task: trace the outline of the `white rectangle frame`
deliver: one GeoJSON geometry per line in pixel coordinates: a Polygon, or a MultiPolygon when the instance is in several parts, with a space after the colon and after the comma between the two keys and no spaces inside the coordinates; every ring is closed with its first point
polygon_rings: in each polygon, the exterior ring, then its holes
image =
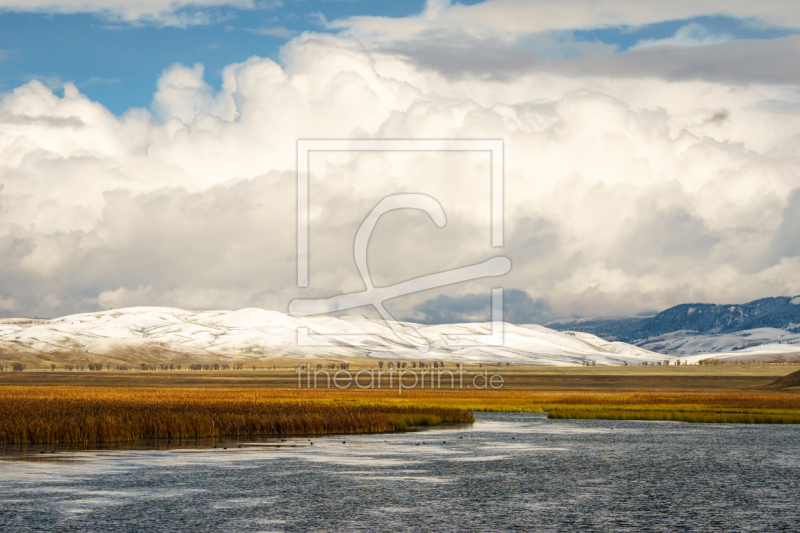
{"type": "Polygon", "coordinates": [[[314,140],[302,139],[297,141],[297,287],[307,289],[309,281],[308,241],[309,229],[309,154],[314,151],[487,151],[491,153],[491,239],[493,247],[502,247],[504,243],[504,203],[503,199],[504,185],[504,167],[503,140],[499,139],[481,140],[469,139],[436,140],[406,139],[346,139],[338,140],[330,139],[314,140]]]}
{"type": "MultiPolygon", "coordinates": [[[[488,151],[491,155],[490,173],[491,187],[491,247],[502,247],[504,243],[504,144],[502,139],[451,139],[447,140],[423,139],[299,139],[297,146],[297,287],[307,289],[309,282],[309,255],[308,251],[309,219],[309,156],[312,151],[488,151]]],[[[449,334],[460,340],[448,340],[448,334],[442,334],[442,338],[449,347],[485,346],[501,346],[504,342],[503,319],[503,288],[494,288],[492,292],[492,306],[491,333],[484,335],[449,334]]],[[[334,337],[341,339],[347,334],[311,334],[307,328],[297,328],[297,345],[302,346],[328,346],[328,343],[322,344],[301,341],[302,337],[323,339],[334,337]]],[[[363,338],[363,334],[354,336],[363,338]]]]}

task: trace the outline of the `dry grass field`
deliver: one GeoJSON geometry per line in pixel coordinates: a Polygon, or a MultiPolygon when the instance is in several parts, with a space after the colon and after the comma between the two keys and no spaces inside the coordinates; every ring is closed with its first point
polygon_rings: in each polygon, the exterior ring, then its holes
{"type": "MultiPolygon", "coordinates": [[[[755,365],[675,366],[559,367],[521,367],[464,365],[463,387],[469,385],[476,374],[486,372],[490,376],[495,373],[503,376],[503,390],[621,391],[728,392],[759,389],[768,386],[777,379],[800,369],[800,364],[761,364],[755,365]]],[[[41,385],[149,387],[208,387],[297,388],[298,375],[293,368],[254,371],[246,368],[239,371],[115,371],[48,371],[0,372],[0,385],[41,385]]],[[[348,371],[353,374],[360,370],[377,370],[377,364],[353,361],[348,371]]],[[[389,388],[389,379],[384,375],[379,385],[383,388],[389,388]]],[[[449,388],[449,378],[445,373],[442,388],[449,388]]],[[[444,370],[456,371],[449,363],[444,370]]],[[[405,385],[410,386],[411,378],[406,378],[405,385]]],[[[311,361],[312,369],[317,365],[311,361]]]]}

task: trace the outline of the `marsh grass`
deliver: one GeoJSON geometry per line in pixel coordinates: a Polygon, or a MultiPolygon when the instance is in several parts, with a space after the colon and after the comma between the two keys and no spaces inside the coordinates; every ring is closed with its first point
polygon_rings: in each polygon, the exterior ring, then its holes
{"type": "Polygon", "coordinates": [[[317,402],[339,402],[355,404],[404,406],[409,407],[447,407],[473,411],[541,412],[555,410],[629,410],[726,411],[760,413],[789,413],[800,412],[800,394],[771,392],[698,393],[690,392],[571,392],[504,390],[491,391],[443,390],[405,391],[401,398],[391,391],[351,391],[271,389],[278,398],[317,402]]]}
{"type": "Polygon", "coordinates": [[[41,444],[132,442],[156,439],[176,439],[233,436],[272,436],[371,433],[406,430],[411,426],[473,422],[472,414],[454,409],[431,407],[425,408],[337,402],[304,402],[288,399],[273,399],[252,390],[186,389],[130,389],[96,388],[87,390],[71,387],[7,387],[0,390],[0,444],[41,444]]]}
{"type": "Polygon", "coordinates": [[[557,419],[588,419],[621,420],[677,421],[681,422],[698,423],[754,424],[800,424],[800,413],[788,414],[753,414],[743,413],[670,411],[634,410],[619,411],[605,410],[593,410],[565,411],[553,410],[548,413],[548,418],[557,419]]]}
{"type": "Polygon", "coordinates": [[[542,406],[550,418],[561,419],[651,420],[658,421],[676,421],[697,423],[800,424],[800,394],[771,394],[742,392],[709,394],[695,393],[672,393],[613,395],[583,398],[574,395],[542,406]]]}
{"type": "Polygon", "coordinates": [[[141,440],[244,436],[314,435],[398,431],[414,426],[470,422],[474,411],[549,412],[551,418],[579,418],[742,423],[800,423],[800,394],[781,392],[696,393],[692,392],[572,392],[505,390],[407,390],[401,398],[394,390],[345,390],[278,388],[220,388],[25,386],[0,386],[0,444],[133,442],[141,440]]]}
{"type": "Polygon", "coordinates": [[[411,408],[448,407],[475,412],[483,411],[526,412],[548,412],[550,418],[571,418],[629,420],[670,420],[688,422],[761,423],[800,423],[800,394],[747,392],[725,393],[657,393],[641,392],[621,393],[513,391],[413,391],[400,398],[386,393],[379,395],[372,391],[350,392],[348,398],[343,391],[308,391],[308,401],[377,405],[403,406],[411,408]]]}

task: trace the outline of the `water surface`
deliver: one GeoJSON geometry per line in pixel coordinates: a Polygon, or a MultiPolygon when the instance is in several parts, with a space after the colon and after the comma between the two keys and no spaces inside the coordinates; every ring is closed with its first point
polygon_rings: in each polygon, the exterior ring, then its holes
{"type": "Polygon", "coordinates": [[[0,531],[175,531],[179,532],[422,531],[798,531],[800,527],[800,426],[691,424],[634,421],[548,420],[542,414],[478,413],[474,426],[397,434],[261,441],[245,439],[190,444],[179,447],[137,447],[116,450],[74,451],[49,447],[0,454],[0,531]]]}

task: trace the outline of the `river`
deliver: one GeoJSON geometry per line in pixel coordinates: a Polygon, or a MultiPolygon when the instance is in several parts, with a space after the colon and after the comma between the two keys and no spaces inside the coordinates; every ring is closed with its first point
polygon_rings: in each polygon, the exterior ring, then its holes
{"type": "Polygon", "coordinates": [[[4,450],[0,457],[0,531],[228,532],[395,531],[800,531],[800,426],[690,424],[634,421],[548,420],[542,414],[477,413],[475,425],[396,434],[260,440],[242,439],[85,451],[48,446],[23,450],[4,450]]]}

